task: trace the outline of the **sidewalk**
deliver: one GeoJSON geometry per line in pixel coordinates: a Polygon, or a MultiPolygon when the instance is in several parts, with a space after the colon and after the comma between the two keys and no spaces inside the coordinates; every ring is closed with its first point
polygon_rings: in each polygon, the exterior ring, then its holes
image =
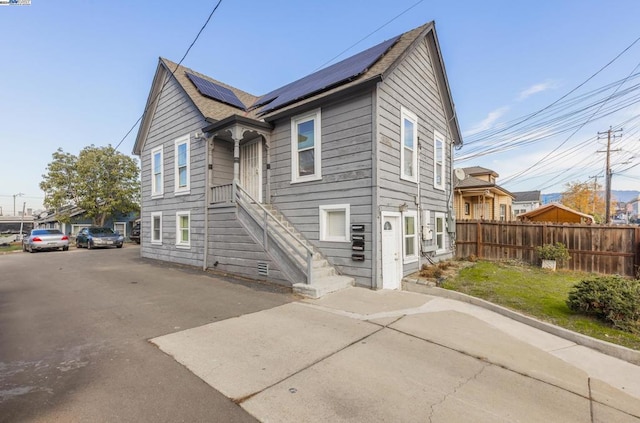
{"type": "Polygon", "coordinates": [[[350,288],[316,300],[305,300],[157,338],[150,340],[216,389],[235,401],[261,421],[370,421],[576,422],[640,422],[640,367],[522,323],[489,310],[456,300],[404,291],[373,291],[361,288],[350,288]]]}

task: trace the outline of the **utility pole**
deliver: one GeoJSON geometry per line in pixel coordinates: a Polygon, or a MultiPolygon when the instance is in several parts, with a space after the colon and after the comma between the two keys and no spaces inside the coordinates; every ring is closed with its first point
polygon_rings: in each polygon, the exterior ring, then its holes
{"type": "MultiPolygon", "coordinates": [[[[610,164],[611,142],[613,140],[611,139],[617,137],[611,133],[622,132],[622,128],[614,130],[610,127],[608,131],[604,132],[598,132],[598,139],[601,139],[601,136],[607,135],[606,165],[605,181],[606,185],[605,207],[606,211],[605,221],[608,225],[612,219],[610,217],[611,213],[611,209],[610,205],[611,201],[611,184],[612,174],[610,164]]],[[[613,151],[619,151],[618,149],[613,151]]]]}
{"type": "Polygon", "coordinates": [[[592,177],[594,180],[594,184],[592,202],[592,214],[596,215],[595,214],[596,208],[597,185],[598,175],[594,175],[596,176],[592,176],[588,177],[591,179],[592,177]]]}
{"type": "Polygon", "coordinates": [[[16,211],[16,197],[23,196],[24,194],[20,192],[18,193],[13,195],[13,215],[14,217],[17,216],[16,211]]]}

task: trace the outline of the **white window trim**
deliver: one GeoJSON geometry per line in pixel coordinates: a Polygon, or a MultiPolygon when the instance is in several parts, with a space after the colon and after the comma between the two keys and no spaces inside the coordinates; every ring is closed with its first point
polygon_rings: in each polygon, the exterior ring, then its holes
{"type": "Polygon", "coordinates": [[[117,230],[117,225],[122,225],[123,229],[123,233],[121,233],[119,234],[126,238],[127,236],[127,222],[123,221],[115,221],[117,222],[113,222],[113,229],[115,233],[117,230]]]}
{"type": "Polygon", "coordinates": [[[402,243],[403,259],[403,263],[406,264],[416,262],[419,260],[418,251],[418,224],[417,211],[410,210],[402,213],[402,217],[401,221],[402,227],[402,235],[403,239],[402,243]],[[406,242],[407,234],[405,230],[405,217],[414,217],[414,255],[407,255],[406,250],[406,242]]]}
{"type": "Polygon", "coordinates": [[[72,224],[71,227],[71,233],[74,237],[75,236],[83,229],[87,227],[91,226],[91,224],[72,224]]]}
{"type": "Polygon", "coordinates": [[[433,179],[434,188],[445,191],[446,160],[445,140],[441,133],[434,131],[434,139],[433,148],[434,146],[433,155],[434,161],[433,174],[434,178],[433,179]],[[442,184],[437,184],[437,160],[436,162],[437,155],[436,155],[438,140],[442,145],[442,162],[440,179],[442,184]]]}
{"type": "Polygon", "coordinates": [[[331,242],[350,242],[350,204],[338,204],[336,205],[323,205],[319,206],[320,228],[320,232],[319,237],[320,241],[331,242]],[[331,237],[326,234],[326,222],[327,212],[331,211],[345,211],[345,232],[343,237],[331,237]]]}
{"type": "Polygon", "coordinates": [[[438,232],[437,233],[438,227],[437,223],[438,219],[442,219],[442,248],[436,249],[436,254],[442,254],[447,252],[447,238],[446,218],[445,213],[437,212],[433,215],[435,216],[434,227],[434,240],[437,248],[438,246],[437,242],[438,232]]]}
{"type": "Polygon", "coordinates": [[[151,198],[157,198],[162,197],[164,193],[164,166],[163,147],[159,146],[151,151],[151,198]],[[159,157],[160,165],[160,187],[156,186],[155,177],[155,173],[154,158],[157,153],[160,153],[160,159],[159,157]]]}
{"type": "Polygon", "coordinates": [[[150,241],[152,245],[162,245],[163,220],[162,216],[162,212],[152,212],[151,214],[150,231],[150,241]],[[155,217],[159,217],[159,237],[158,239],[154,239],[154,219],[155,217]]]}
{"type": "Polygon", "coordinates": [[[191,224],[190,211],[176,211],[176,247],[180,248],[191,249],[191,236],[192,238],[191,224]],[[181,242],[181,238],[180,217],[182,216],[187,216],[189,221],[189,225],[188,232],[189,233],[188,242],[181,242]]]}
{"type": "Polygon", "coordinates": [[[419,153],[418,136],[418,120],[416,114],[401,106],[400,135],[400,179],[416,183],[418,182],[418,157],[419,153]],[[405,157],[404,132],[404,122],[405,118],[413,123],[415,130],[413,144],[413,175],[410,177],[405,175],[404,162],[405,164],[404,155],[405,157]]]}
{"type": "Polygon", "coordinates": [[[189,134],[176,139],[174,145],[174,189],[175,195],[185,195],[190,193],[190,172],[191,168],[190,163],[190,136],[189,134]],[[179,187],[179,176],[178,153],[178,147],[183,144],[186,144],[187,147],[186,152],[186,178],[187,178],[185,187],[179,187]]]}
{"type": "Polygon", "coordinates": [[[321,164],[321,109],[317,109],[311,112],[291,118],[291,183],[297,183],[320,180],[322,179],[321,164]],[[313,175],[299,176],[298,171],[298,144],[297,140],[298,136],[297,129],[299,122],[314,120],[314,168],[315,172],[313,175]]]}

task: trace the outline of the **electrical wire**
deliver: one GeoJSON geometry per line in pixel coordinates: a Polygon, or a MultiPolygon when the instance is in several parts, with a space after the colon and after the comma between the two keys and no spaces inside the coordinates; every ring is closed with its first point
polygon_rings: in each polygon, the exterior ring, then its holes
{"type": "MultiPolygon", "coordinates": [[[[546,110],[573,93],[583,86],[600,73],[616,61],[620,57],[636,44],[640,39],[640,37],[638,37],[628,46],[624,49],[610,61],[576,87],[549,105],[515,123],[508,127],[503,129],[506,130],[525,122],[530,119],[536,116],[540,113],[546,110]]],[[[499,133],[503,131],[497,132],[499,133]]]]}
{"type": "MultiPolygon", "coordinates": [[[[195,44],[215,13],[222,2],[222,0],[218,0],[217,4],[215,6],[210,13],[208,17],[187,49],[180,61],[176,64],[176,68],[172,71],[171,76],[174,76],[179,67],[185,59],[189,53],[191,49],[195,44]]],[[[155,101],[160,95],[168,82],[169,82],[170,78],[167,78],[161,88],[156,95],[145,107],[144,111],[132,126],[122,138],[115,147],[116,151],[124,141],[137,126],[140,122],[146,113],[149,106],[155,102],[155,101]]]]}
{"type": "Polygon", "coordinates": [[[414,4],[379,27],[359,40],[355,43],[345,49],[335,56],[319,66],[312,71],[312,73],[323,68],[330,63],[348,51],[385,27],[406,13],[420,4],[424,2],[424,0],[420,0],[414,4]]]}

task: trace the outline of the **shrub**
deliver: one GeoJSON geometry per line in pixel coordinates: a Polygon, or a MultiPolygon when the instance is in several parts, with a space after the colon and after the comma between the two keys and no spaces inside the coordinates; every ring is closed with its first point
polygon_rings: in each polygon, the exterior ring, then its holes
{"type": "Polygon", "coordinates": [[[608,322],[620,329],[637,334],[640,334],[640,281],[636,280],[626,279],[620,276],[599,276],[583,280],[572,288],[567,299],[567,304],[570,309],[587,315],[591,315],[608,322]]]}
{"type": "Polygon", "coordinates": [[[541,246],[536,247],[536,252],[540,259],[547,260],[555,260],[561,262],[570,259],[570,255],[568,249],[564,244],[560,242],[556,242],[555,244],[545,244],[541,246]]]}

